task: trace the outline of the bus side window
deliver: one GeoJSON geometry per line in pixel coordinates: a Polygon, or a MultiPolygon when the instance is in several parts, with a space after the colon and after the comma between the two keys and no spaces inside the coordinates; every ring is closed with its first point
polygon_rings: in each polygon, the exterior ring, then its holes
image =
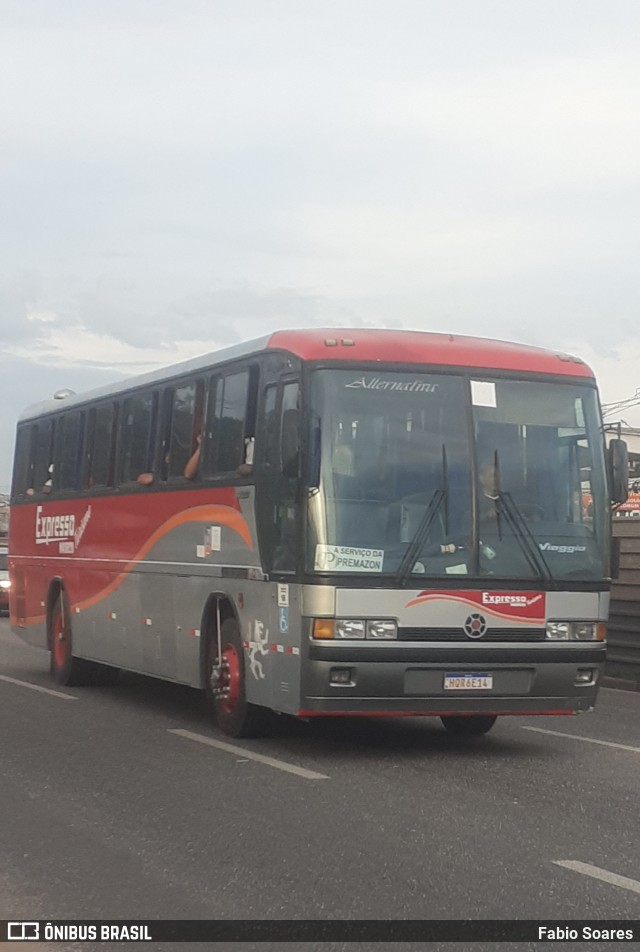
{"type": "Polygon", "coordinates": [[[296,554],[297,512],[297,479],[299,466],[298,397],[299,384],[292,381],[285,384],[282,389],[282,398],[280,414],[280,458],[278,488],[276,492],[274,570],[288,572],[295,570],[296,554]]]}
{"type": "Polygon", "coordinates": [[[241,475],[245,476],[250,475],[253,471],[256,432],[257,428],[257,412],[258,398],[259,370],[257,366],[251,366],[249,373],[249,386],[247,402],[247,407],[244,430],[244,438],[243,461],[237,471],[241,475]]]}
{"type": "Polygon", "coordinates": [[[283,411],[282,418],[281,445],[281,470],[283,475],[289,478],[293,478],[297,475],[298,469],[299,448],[298,431],[298,409],[290,408],[283,411]]]}
{"type": "Polygon", "coordinates": [[[31,484],[27,491],[28,495],[51,492],[53,480],[53,446],[54,424],[53,419],[44,419],[33,426],[31,460],[31,484]]]}
{"type": "Polygon", "coordinates": [[[298,423],[298,382],[291,382],[284,385],[282,393],[280,449],[281,453],[280,464],[282,474],[290,479],[298,475],[299,444],[298,423]]]}
{"type": "Polygon", "coordinates": [[[88,421],[86,438],[87,446],[87,467],[86,482],[87,488],[101,488],[113,485],[114,455],[114,426],[116,415],[114,404],[110,403],[91,408],[88,421]]]}
{"type": "Polygon", "coordinates": [[[33,427],[28,425],[23,425],[18,428],[16,436],[16,445],[12,484],[12,498],[18,498],[26,494],[31,485],[31,462],[30,453],[32,441],[33,427]]]}
{"type": "Polygon", "coordinates": [[[276,384],[270,384],[265,388],[264,405],[264,446],[262,454],[265,463],[269,468],[276,468],[278,457],[278,421],[276,413],[277,389],[276,384]]]}
{"type": "Polygon", "coordinates": [[[153,454],[153,433],[157,393],[148,392],[131,396],[125,399],[122,412],[121,435],[120,479],[122,483],[138,482],[142,485],[149,485],[153,480],[152,466],[153,454]]]}
{"type": "Polygon", "coordinates": [[[71,411],[63,416],[59,422],[57,436],[57,488],[63,490],[79,490],[82,453],[82,443],[84,415],[82,411],[71,411]]]}
{"type": "Polygon", "coordinates": [[[257,367],[252,367],[241,371],[212,379],[210,407],[205,454],[205,471],[207,475],[239,474],[247,475],[252,471],[253,448],[255,433],[257,390],[257,367]]]}
{"type": "Polygon", "coordinates": [[[167,477],[170,479],[181,478],[186,475],[193,479],[197,474],[197,459],[192,475],[188,476],[187,466],[197,447],[201,424],[197,419],[202,417],[203,383],[194,381],[175,388],[171,391],[170,422],[166,460],[167,477]]]}

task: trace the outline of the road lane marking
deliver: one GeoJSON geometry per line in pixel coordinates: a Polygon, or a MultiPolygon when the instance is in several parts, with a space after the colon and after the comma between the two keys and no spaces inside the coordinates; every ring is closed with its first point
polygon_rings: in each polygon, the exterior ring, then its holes
{"type": "Polygon", "coordinates": [[[0,680],[13,684],[28,688],[32,690],[66,700],[74,700],[78,699],[77,696],[70,695],[62,692],[50,689],[28,682],[12,678],[5,675],[0,675],[0,680]]]}
{"type": "Polygon", "coordinates": [[[556,865],[610,884],[615,885],[621,888],[640,894],[640,882],[636,880],[614,873],[590,864],[572,860],[563,860],[559,861],[551,861],[556,865]]]}
{"type": "Polygon", "coordinates": [[[207,736],[180,729],[169,729],[168,732],[227,752],[237,754],[243,757],[296,775],[306,779],[315,780],[330,779],[327,775],[315,772],[247,749],[211,738],[207,736]]]}
{"type": "Polygon", "coordinates": [[[562,732],[529,726],[521,726],[525,730],[555,736],[562,737],[617,749],[638,753],[640,753],[640,747],[636,747],[597,739],[580,736],[562,732]]]}

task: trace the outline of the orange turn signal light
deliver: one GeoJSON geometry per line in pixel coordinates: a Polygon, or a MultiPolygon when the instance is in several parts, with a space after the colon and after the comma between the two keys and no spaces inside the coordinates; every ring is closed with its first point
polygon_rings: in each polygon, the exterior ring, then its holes
{"type": "Polygon", "coordinates": [[[315,619],[313,625],[313,639],[333,639],[335,636],[335,620],[331,619],[315,619]]]}

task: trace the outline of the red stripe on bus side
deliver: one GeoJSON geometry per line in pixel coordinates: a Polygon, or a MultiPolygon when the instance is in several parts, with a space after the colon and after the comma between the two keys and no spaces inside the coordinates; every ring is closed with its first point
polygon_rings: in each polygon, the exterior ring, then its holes
{"type": "MultiPolygon", "coordinates": [[[[98,604],[118,589],[131,572],[151,550],[156,543],[174,529],[191,522],[205,522],[225,525],[240,536],[248,549],[253,550],[253,545],[250,529],[244,517],[237,511],[227,506],[207,505],[192,508],[174,515],[164,522],[146,541],[125,567],[111,583],[95,595],[70,605],[71,610],[84,610],[98,604]]],[[[45,613],[24,619],[22,627],[43,623],[46,619],[45,613]]]]}

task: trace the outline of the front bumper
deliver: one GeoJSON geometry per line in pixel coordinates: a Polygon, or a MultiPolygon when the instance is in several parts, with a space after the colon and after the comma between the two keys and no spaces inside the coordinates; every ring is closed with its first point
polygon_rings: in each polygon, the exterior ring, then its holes
{"type": "Polygon", "coordinates": [[[526,645],[503,647],[481,646],[436,646],[313,644],[303,668],[302,690],[300,715],[327,714],[453,714],[457,713],[532,714],[567,714],[589,710],[595,703],[606,654],[605,645],[580,643],[575,645],[526,645]],[[493,676],[492,690],[444,690],[444,673],[487,673],[493,676]],[[334,668],[349,668],[352,678],[348,685],[330,684],[330,674],[334,668]],[[586,684],[576,684],[577,671],[593,670],[593,682],[586,684]]]}

